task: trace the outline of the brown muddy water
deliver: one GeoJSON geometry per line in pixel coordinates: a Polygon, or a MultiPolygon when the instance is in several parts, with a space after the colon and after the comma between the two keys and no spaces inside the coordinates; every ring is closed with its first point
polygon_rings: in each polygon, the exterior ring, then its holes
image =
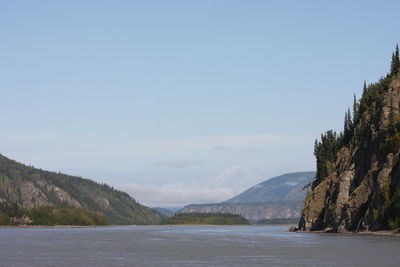
{"type": "Polygon", "coordinates": [[[317,266],[399,266],[400,258],[400,238],[383,236],[296,233],[284,232],[287,226],[123,226],[119,227],[89,228],[0,228],[0,266],[66,266],[70,267],[79,266],[136,266],[140,267],[157,266],[317,266]]]}

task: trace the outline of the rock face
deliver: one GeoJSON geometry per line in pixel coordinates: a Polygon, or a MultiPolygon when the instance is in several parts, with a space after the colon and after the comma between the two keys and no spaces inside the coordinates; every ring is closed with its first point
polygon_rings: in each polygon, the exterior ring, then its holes
{"type": "Polygon", "coordinates": [[[24,165],[0,155],[0,203],[7,202],[11,204],[17,204],[18,206],[28,210],[47,206],[56,207],[63,207],[84,208],[99,211],[105,214],[110,224],[158,224],[161,220],[161,214],[153,210],[138,203],[126,193],[117,190],[105,184],[100,184],[88,179],[57,173],[45,171],[24,165]]]}
{"type": "Polygon", "coordinates": [[[45,180],[40,179],[35,181],[25,181],[21,183],[18,189],[19,193],[19,199],[18,201],[21,207],[25,209],[31,209],[46,206],[54,206],[53,202],[49,200],[44,192],[51,192],[52,196],[61,202],[70,207],[79,208],[83,207],[77,200],[72,197],[66,192],[58,187],[47,183],[45,180]]]}
{"type": "MultiPolygon", "coordinates": [[[[323,230],[336,232],[378,230],[388,228],[388,223],[393,222],[393,216],[389,213],[394,211],[395,201],[395,195],[399,187],[400,174],[399,147],[400,135],[398,130],[400,97],[400,79],[392,77],[379,93],[370,102],[354,127],[352,137],[348,144],[342,147],[337,154],[337,158],[332,171],[326,178],[314,181],[304,201],[299,228],[306,231],[323,230]]],[[[381,80],[381,84],[385,83],[381,80]]]]}
{"type": "Polygon", "coordinates": [[[315,172],[299,172],[297,173],[291,173],[272,178],[250,188],[231,199],[220,203],[206,204],[194,204],[185,207],[178,212],[184,213],[224,213],[239,214],[254,223],[267,219],[299,218],[302,202],[306,194],[308,186],[315,177],[315,172]]]}

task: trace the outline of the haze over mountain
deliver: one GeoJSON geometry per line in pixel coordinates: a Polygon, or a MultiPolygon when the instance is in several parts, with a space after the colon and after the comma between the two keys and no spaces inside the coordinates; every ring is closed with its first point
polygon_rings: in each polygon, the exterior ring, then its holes
{"type": "Polygon", "coordinates": [[[154,211],[155,210],[164,216],[170,217],[168,216],[172,216],[181,208],[165,208],[157,207],[153,207],[154,211]]]}
{"type": "Polygon", "coordinates": [[[248,189],[236,196],[220,203],[204,204],[193,204],[185,207],[179,212],[184,213],[196,212],[203,213],[215,212],[230,213],[239,213],[244,217],[254,222],[266,219],[291,218],[296,218],[300,217],[300,210],[309,185],[315,177],[315,172],[299,172],[295,173],[290,173],[269,179],[248,189]]]}

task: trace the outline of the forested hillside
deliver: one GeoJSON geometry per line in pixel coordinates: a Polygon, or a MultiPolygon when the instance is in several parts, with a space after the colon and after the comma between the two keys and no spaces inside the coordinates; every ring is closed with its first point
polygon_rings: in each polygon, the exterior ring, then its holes
{"type": "Polygon", "coordinates": [[[214,225],[248,225],[249,221],[241,216],[237,214],[215,213],[180,213],[170,217],[164,218],[161,222],[161,224],[178,224],[201,225],[207,225],[205,224],[214,225]]]}
{"type": "Polygon", "coordinates": [[[66,207],[97,211],[103,213],[110,224],[155,224],[159,223],[161,219],[161,215],[155,211],[138,203],[126,193],[119,191],[108,185],[104,184],[100,184],[91,180],[54,172],[46,171],[22,164],[0,155],[0,203],[6,203],[10,205],[17,205],[19,208],[27,210],[37,209],[43,207],[66,207]]]}

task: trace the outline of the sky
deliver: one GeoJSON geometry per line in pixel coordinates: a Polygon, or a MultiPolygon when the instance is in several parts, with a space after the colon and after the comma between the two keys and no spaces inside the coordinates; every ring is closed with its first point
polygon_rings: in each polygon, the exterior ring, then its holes
{"type": "Polygon", "coordinates": [[[153,1],[73,1],[0,1],[0,153],[15,160],[44,169],[76,175],[107,183],[127,192],[140,202],[148,206],[179,207],[194,203],[206,203],[223,201],[264,180],[288,172],[315,170],[313,143],[327,129],[341,130],[345,111],[352,103],[354,94],[361,95],[363,81],[374,82],[389,71],[391,52],[400,40],[399,1],[259,1],[255,0],[153,1]]]}

